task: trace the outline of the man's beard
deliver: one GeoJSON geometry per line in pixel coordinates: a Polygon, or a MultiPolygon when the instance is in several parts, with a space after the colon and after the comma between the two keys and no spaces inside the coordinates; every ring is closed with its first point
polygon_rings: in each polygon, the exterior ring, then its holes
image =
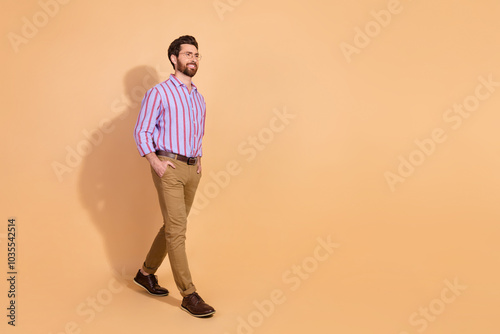
{"type": "Polygon", "coordinates": [[[193,69],[187,67],[188,63],[180,68],[180,72],[190,77],[193,77],[197,72],[197,70],[198,68],[196,64],[194,64],[196,67],[193,69]]]}

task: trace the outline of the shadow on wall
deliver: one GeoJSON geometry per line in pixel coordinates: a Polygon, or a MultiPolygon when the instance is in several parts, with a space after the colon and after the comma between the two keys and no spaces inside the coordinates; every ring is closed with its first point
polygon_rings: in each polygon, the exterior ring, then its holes
{"type": "Polygon", "coordinates": [[[158,202],[147,161],[139,155],[133,136],[133,132],[142,99],[146,91],[158,83],[158,76],[155,70],[148,66],[139,66],[129,71],[124,78],[125,96],[114,107],[123,106],[123,111],[106,126],[106,131],[100,132],[103,140],[99,141],[99,135],[94,132],[94,146],[92,152],[85,157],[82,163],[82,171],[79,183],[81,200],[91,216],[93,222],[102,235],[110,266],[116,275],[133,276],[142,264],[154,238],[162,224],[162,220],[158,202]],[[127,96],[129,103],[124,102],[127,96]]]}

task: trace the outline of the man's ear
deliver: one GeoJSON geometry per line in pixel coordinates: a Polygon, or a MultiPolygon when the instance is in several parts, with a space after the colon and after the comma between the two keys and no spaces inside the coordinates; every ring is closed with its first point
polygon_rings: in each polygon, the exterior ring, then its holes
{"type": "Polygon", "coordinates": [[[177,58],[173,53],[170,57],[171,62],[176,66],[177,64],[177,58]]]}

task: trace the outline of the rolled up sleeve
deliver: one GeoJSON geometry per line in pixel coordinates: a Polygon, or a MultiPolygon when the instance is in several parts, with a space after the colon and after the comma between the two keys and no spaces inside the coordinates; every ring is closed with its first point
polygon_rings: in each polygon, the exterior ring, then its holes
{"type": "Polygon", "coordinates": [[[138,116],[134,131],[134,138],[139,152],[141,156],[145,156],[147,154],[155,151],[156,146],[153,139],[156,123],[161,107],[161,99],[156,88],[152,88],[147,91],[141,105],[141,109],[138,116]]]}

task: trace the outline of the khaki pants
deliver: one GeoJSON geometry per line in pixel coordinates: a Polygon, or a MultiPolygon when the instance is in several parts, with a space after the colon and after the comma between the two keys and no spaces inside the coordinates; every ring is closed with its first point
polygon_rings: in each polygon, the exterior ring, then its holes
{"type": "Polygon", "coordinates": [[[161,161],[170,160],[176,167],[175,169],[169,166],[161,179],[151,167],[153,180],[158,193],[159,201],[163,217],[163,225],[159,231],[153,243],[144,263],[143,270],[150,274],[154,274],[162,263],[168,252],[168,255],[174,279],[178,289],[183,297],[195,292],[196,288],[192,282],[185,249],[185,245],[187,222],[187,217],[191,208],[200,179],[202,175],[196,172],[198,166],[194,165],[188,165],[184,162],[179,161],[168,157],[158,156],[161,161]]]}

